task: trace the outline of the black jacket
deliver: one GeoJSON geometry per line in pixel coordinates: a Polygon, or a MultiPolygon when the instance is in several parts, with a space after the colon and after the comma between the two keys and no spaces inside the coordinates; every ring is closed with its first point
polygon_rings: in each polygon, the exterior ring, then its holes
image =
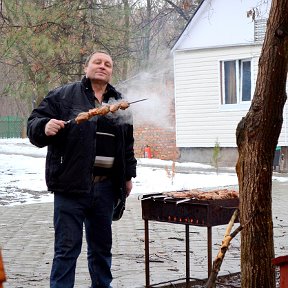
{"type": "MultiPolygon", "coordinates": [[[[58,132],[56,136],[46,136],[44,131],[46,123],[52,118],[66,121],[75,118],[80,112],[84,112],[95,107],[95,99],[92,90],[90,80],[84,77],[81,82],[76,82],[57,88],[49,93],[40,104],[39,107],[33,110],[28,120],[27,127],[27,134],[32,144],[38,147],[48,146],[46,161],[46,183],[49,191],[56,193],[89,193],[92,185],[93,166],[95,161],[96,141],[97,117],[110,117],[108,116],[97,116],[88,121],[78,124],[73,121],[68,124],[58,132]]],[[[120,114],[122,111],[117,111],[118,118],[113,116],[110,120],[114,122],[116,129],[116,153],[113,171],[113,182],[118,193],[115,200],[117,203],[121,201],[124,206],[126,197],[125,182],[136,176],[136,161],[133,147],[134,143],[132,122],[131,117],[127,117],[127,113],[120,114]],[[124,114],[126,118],[121,117],[124,114]]],[[[108,84],[108,88],[104,98],[104,102],[121,99],[121,94],[115,90],[115,88],[108,84]]]]}

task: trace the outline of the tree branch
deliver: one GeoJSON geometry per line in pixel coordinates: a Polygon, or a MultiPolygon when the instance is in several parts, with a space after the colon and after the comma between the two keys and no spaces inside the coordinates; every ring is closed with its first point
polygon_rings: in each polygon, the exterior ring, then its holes
{"type": "Polygon", "coordinates": [[[214,261],[213,262],[213,266],[211,274],[210,274],[206,284],[204,287],[207,288],[213,288],[218,274],[219,272],[227,250],[228,250],[231,240],[252,220],[256,214],[253,214],[249,220],[243,225],[241,225],[231,233],[231,231],[235,221],[237,218],[239,214],[239,209],[235,210],[229,222],[225,232],[224,239],[222,240],[222,244],[216,257],[214,261]]]}
{"type": "Polygon", "coordinates": [[[165,0],[165,2],[166,2],[172,6],[177,11],[181,17],[183,17],[188,23],[189,19],[186,15],[184,11],[178,6],[171,1],[169,0],[165,0]]]}

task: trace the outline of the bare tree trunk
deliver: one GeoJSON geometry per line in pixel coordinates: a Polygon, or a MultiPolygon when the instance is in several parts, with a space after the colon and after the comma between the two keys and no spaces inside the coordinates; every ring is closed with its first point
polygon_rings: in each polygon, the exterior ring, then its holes
{"type": "Polygon", "coordinates": [[[240,216],[241,223],[246,223],[249,218],[253,217],[252,221],[241,231],[241,270],[242,274],[241,285],[246,288],[275,288],[275,274],[271,262],[274,255],[271,189],[272,189],[272,169],[274,153],[283,122],[283,109],[286,99],[286,86],[288,55],[288,0],[273,0],[268,21],[266,34],[259,63],[259,69],[253,101],[247,114],[238,125],[236,133],[239,156],[236,168],[239,182],[240,198],[240,216]]]}
{"type": "Polygon", "coordinates": [[[149,61],[150,51],[150,44],[151,20],[152,9],[151,4],[151,0],[147,0],[147,23],[144,31],[144,64],[147,65],[149,61]]]}
{"type": "MultiPolygon", "coordinates": [[[[123,40],[124,40],[123,46],[126,52],[127,51],[128,53],[129,49],[130,43],[129,44],[130,34],[130,9],[129,5],[128,0],[123,0],[124,8],[124,26],[125,32],[123,40]]],[[[130,58],[126,57],[123,64],[122,77],[123,80],[126,80],[128,76],[128,67],[129,59],[130,58]]]]}

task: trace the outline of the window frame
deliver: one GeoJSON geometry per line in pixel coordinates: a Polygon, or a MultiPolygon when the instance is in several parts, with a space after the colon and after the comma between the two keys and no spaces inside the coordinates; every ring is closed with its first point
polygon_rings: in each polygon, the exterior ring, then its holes
{"type": "Polygon", "coordinates": [[[251,104],[251,102],[253,95],[252,93],[253,89],[252,84],[253,86],[253,78],[252,80],[253,74],[252,68],[253,66],[253,58],[249,57],[245,57],[247,58],[233,59],[227,59],[221,60],[219,61],[220,79],[220,103],[222,108],[229,108],[227,107],[235,108],[238,106],[246,106],[251,104]],[[236,103],[224,103],[226,102],[225,79],[225,63],[227,62],[234,62],[235,64],[235,82],[236,88],[235,86],[236,94],[236,103]],[[250,62],[250,100],[243,100],[243,90],[242,86],[243,82],[243,63],[245,62],[250,62]]]}

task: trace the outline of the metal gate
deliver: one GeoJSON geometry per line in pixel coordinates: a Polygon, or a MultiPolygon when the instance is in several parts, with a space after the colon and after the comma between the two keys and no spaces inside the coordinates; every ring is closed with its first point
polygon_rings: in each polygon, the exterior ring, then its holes
{"type": "Polygon", "coordinates": [[[24,126],[24,119],[20,117],[16,116],[6,116],[4,117],[0,117],[0,138],[22,138],[23,134],[24,126]]]}

